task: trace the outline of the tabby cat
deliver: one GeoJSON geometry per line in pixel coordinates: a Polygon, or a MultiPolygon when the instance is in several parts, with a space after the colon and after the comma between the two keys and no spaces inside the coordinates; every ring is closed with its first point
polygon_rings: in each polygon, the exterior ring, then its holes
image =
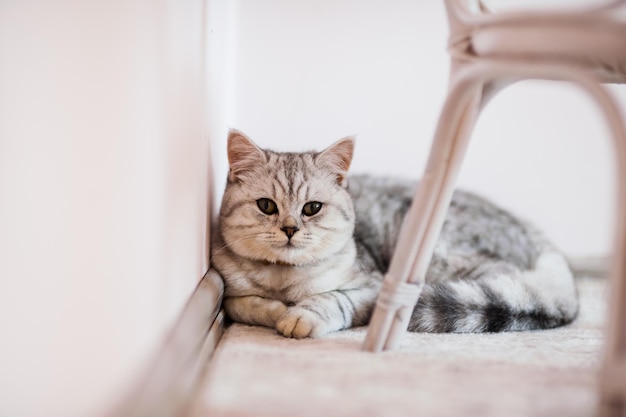
{"type": "MultiPolygon", "coordinates": [[[[346,176],[353,156],[354,139],[345,137],[321,152],[281,153],[261,149],[242,133],[232,129],[228,137],[229,174],[219,216],[219,230],[214,234],[212,264],[225,280],[224,309],[233,321],[275,328],[279,334],[293,338],[316,337],[333,331],[368,324],[385,273],[388,267],[405,213],[410,205],[416,183],[365,176],[346,176]]],[[[408,330],[422,332],[492,332],[551,328],[572,322],[578,312],[577,291],[565,258],[538,233],[512,215],[474,194],[458,191],[454,195],[426,277],[426,284],[411,317],[408,330]]]]}

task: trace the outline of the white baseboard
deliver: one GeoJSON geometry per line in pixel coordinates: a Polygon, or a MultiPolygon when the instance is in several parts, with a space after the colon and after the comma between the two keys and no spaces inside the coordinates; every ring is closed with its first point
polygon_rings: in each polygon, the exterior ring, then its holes
{"type": "Polygon", "coordinates": [[[610,261],[609,256],[590,256],[582,257],[572,257],[568,258],[570,266],[576,277],[591,277],[604,278],[608,277],[610,261]]]}
{"type": "Polygon", "coordinates": [[[168,338],[135,388],[116,408],[106,415],[106,417],[176,417],[182,415],[195,392],[199,379],[215,348],[223,332],[223,315],[220,311],[224,286],[222,278],[211,269],[203,278],[194,292],[179,319],[172,329],[168,338]]]}

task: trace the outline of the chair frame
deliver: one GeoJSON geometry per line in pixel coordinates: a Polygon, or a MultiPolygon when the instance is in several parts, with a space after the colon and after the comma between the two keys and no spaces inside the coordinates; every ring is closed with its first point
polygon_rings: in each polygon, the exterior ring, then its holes
{"type": "Polygon", "coordinates": [[[453,193],[455,184],[472,131],[481,110],[490,98],[507,86],[519,80],[534,79],[566,81],[578,86],[587,93],[603,112],[613,140],[617,181],[616,228],[610,272],[611,300],[600,387],[600,416],[626,416],[626,133],[619,104],[601,82],[626,82],[626,74],[607,71],[605,67],[591,65],[582,59],[588,48],[601,44],[606,48],[599,52],[607,55],[619,48],[626,51],[625,24],[612,18],[612,13],[626,4],[625,0],[615,1],[583,11],[530,13],[489,14],[479,1],[445,0],[450,24],[449,50],[451,57],[450,86],[439,119],[426,168],[398,240],[398,244],[377,303],[363,348],[372,352],[395,349],[406,331],[411,314],[425,282],[425,275],[453,193]],[[573,35],[578,37],[571,43],[562,42],[532,50],[533,41],[524,30],[538,28],[564,40],[573,35]],[[521,47],[507,51],[494,37],[502,33],[510,39],[522,39],[521,47]],[[471,5],[482,13],[470,13],[471,5]]]}

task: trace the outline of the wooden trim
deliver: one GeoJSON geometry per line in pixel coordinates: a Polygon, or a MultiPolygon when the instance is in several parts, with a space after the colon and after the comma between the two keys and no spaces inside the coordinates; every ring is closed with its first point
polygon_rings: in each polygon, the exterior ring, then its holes
{"type": "Polygon", "coordinates": [[[220,310],[224,287],[222,279],[214,270],[209,270],[202,279],[190,298],[178,321],[171,330],[167,339],[136,387],[107,417],[172,417],[181,415],[194,393],[200,377],[217,344],[223,333],[223,314],[220,310]]]}
{"type": "Polygon", "coordinates": [[[570,267],[576,277],[582,277],[607,278],[609,273],[610,258],[607,256],[589,256],[587,257],[571,257],[568,259],[570,267]]]}

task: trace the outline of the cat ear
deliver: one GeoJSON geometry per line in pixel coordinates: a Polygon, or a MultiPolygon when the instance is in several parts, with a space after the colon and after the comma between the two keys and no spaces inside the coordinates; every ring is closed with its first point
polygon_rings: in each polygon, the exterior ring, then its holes
{"type": "Polygon", "coordinates": [[[355,141],[354,137],[346,137],[341,139],[317,155],[316,160],[317,163],[324,166],[337,175],[337,181],[339,185],[347,186],[347,172],[350,166],[353,156],[355,141]]]}
{"type": "Polygon", "coordinates": [[[248,171],[257,166],[266,162],[266,158],[264,153],[253,141],[240,131],[232,129],[229,132],[227,142],[227,150],[230,169],[229,175],[229,179],[233,180],[243,173],[248,171]]]}

